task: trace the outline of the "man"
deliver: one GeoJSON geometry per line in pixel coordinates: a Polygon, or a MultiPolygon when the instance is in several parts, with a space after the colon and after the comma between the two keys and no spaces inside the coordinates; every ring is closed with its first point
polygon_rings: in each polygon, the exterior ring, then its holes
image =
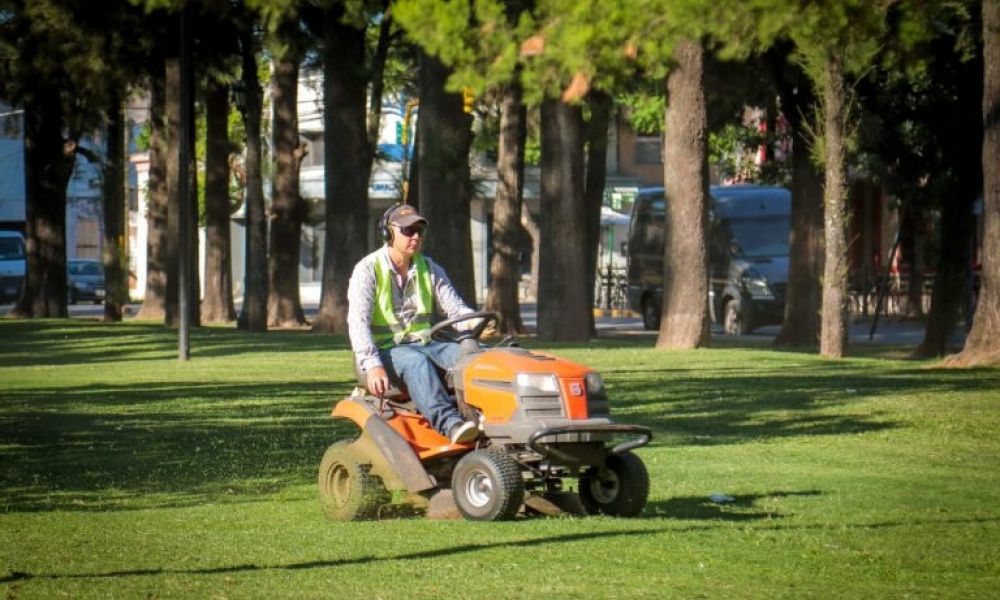
{"type": "Polygon", "coordinates": [[[452,368],[459,357],[459,344],[430,340],[427,334],[432,324],[431,317],[436,313],[451,318],[473,312],[463,301],[440,266],[419,252],[426,232],[427,222],[412,206],[397,204],[384,213],[379,229],[385,245],[363,258],[354,268],[348,288],[348,318],[349,334],[356,361],[365,378],[369,392],[381,397],[393,381],[403,381],[416,407],[435,429],[454,443],[470,442],[479,435],[478,424],[463,419],[436,370],[452,368]]]}

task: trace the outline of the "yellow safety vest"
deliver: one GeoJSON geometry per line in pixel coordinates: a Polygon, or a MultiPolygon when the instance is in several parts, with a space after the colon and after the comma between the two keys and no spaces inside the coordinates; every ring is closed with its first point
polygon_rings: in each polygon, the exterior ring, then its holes
{"type": "Polygon", "coordinates": [[[417,298],[416,315],[412,322],[405,326],[400,323],[394,309],[392,299],[392,275],[386,268],[382,260],[375,260],[376,292],[372,323],[372,333],[374,341],[379,348],[386,348],[405,340],[409,335],[430,329],[434,298],[430,270],[426,261],[421,254],[415,254],[413,259],[416,267],[417,298]]]}

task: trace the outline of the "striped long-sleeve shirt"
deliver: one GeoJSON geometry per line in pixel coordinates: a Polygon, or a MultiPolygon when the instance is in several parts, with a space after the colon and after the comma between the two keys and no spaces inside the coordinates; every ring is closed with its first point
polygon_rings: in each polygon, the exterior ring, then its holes
{"type": "MultiPolygon", "coordinates": [[[[348,323],[349,335],[356,362],[363,372],[382,365],[371,331],[377,285],[375,270],[375,261],[382,261],[386,272],[392,274],[392,305],[397,318],[401,324],[408,325],[415,318],[418,292],[417,286],[416,267],[412,264],[404,276],[393,267],[387,247],[383,247],[365,257],[355,266],[348,286],[348,323]]],[[[442,267],[428,257],[424,256],[430,272],[433,291],[435,312],[447,319],[473,312],[465,303],[451,283],[442,267]]]]}

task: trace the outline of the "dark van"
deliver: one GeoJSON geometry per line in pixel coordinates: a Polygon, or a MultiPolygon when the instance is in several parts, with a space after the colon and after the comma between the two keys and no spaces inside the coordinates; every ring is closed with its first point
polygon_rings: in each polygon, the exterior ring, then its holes
{"type": "MultiPolygon", "coordinates": [[[[712,322],[721,322],[728,334],[745,334],[759,326],[782,323],[788,274],[788,252],[790,221],[790,192],[784,188],[749,185],[711,186],[708,235],[709,271],[710,282],[709,305],[712,322]]],[[[631,309],[641,312],[645,329],[658,329],[661,311],[663,274],[665,211],[667,199],[662,188],[641,189],[633,206],[628,243],[628,298],[631,309]]]]}

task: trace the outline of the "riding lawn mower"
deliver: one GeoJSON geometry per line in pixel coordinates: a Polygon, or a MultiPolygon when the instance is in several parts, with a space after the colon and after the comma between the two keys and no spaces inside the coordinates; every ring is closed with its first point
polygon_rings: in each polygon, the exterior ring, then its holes
{"type": "Polygon", "coordinates": [[[453,444],[416,411],[404,390],[393,388],[378,398],[366,389],[362,376],[352,394],[336,403],[331,416],[352,421],[360,431],[354,440],[331,444],[321,462],[318,479],[321,503],[328,518],[340,521],[376,519],[392,514],[422,512],[429,516],[458,513],[469,520],[511,520],[519,514],[563,512],[629,517],[638,515],[646,504],[649,487],[648,473],[641,459],[631,451],[650,442],[652,435],[648,427],[613,423],[602,377],[591,368],[545,353],[521,348],[509,338],[487,349],[478,342],[484,331],[499,320],[495,312],[477,312],[438,322],[429,332],[431,339],[458,342],[462,354],[456,366],[442,375],[463,416],[478,423],[482,433],[474,442],[453,444]],[[481,320],[471,328],[460,330],[452,326],[474,318],[481,320]],[[564,488],[565,479],[577,479],[576,494],[564,488]]]}

